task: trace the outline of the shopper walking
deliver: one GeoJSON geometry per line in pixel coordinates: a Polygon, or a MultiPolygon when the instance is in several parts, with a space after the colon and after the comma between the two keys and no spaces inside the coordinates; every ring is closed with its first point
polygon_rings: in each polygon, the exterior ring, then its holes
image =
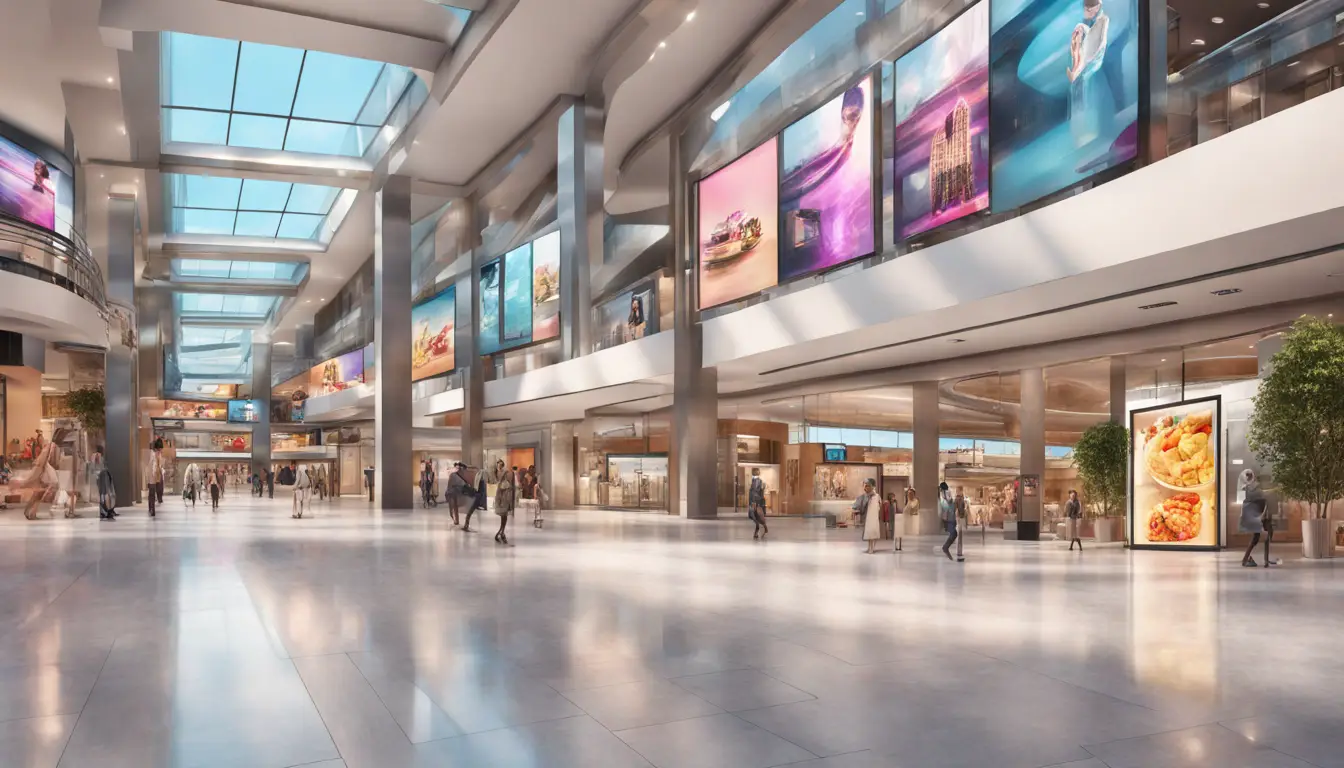
{"type": "Polygon", "coordinates": [[[888,502],[887,506],[890,531],[893,541],[893,552],[899,552],[903,550],[903,510],[896,494],[893,492],[888,494],[888,502]]]}
{"type": "Polygon", "coordinates": [[[462,462],[455,462],[453,471],[448,476],[445,492],[445,500],[449,507],[450,516],[454,526],[460,526],[460,506],[463,498],[468,492],[469,485],[463,474],[465,466],[462,462]]]}
{"type": "Polygon", "coordinates": [[[1258,567],[1252,555],[1255,548],[1264,533],[1264,559],[1266,568],[1278,564],[1270,558],[1270,547],[1273,531],[1272,517],[1269,513],[1266,497],[1253,470],[1245,469],[1239,477],[1239,489],[1243,497],[1239,528],[1240,532],[1252,534],[1252,539],[1243,557],[1242,563],[1243,567],[1258,567]]]}
{"type": "Polygon", "coordinates": [[[869,478],[864,481],[862,494],[856,499],[855,507],[862,510],[863,516],[863,538],[867,544],[867,554],[875,554],[877,543],[881,536],[881,499],[876,493],[876,480],[869,478]]]}
{"type": "Polygon", "coordinates": [[[1083,551],[1080,533],[1082,514],[1082,507],[1076,490],[1070,489],[1069,497],[1065,504],[1066,535],[1070,540],[1070,552],[1077,543],[1079,552],[1083,551]]]}
{"type": "Polygon", "coordinates": [[[505,532],[509,516],[513,513],[516,496],[517,468],[515,467],[510,470],[505,470],[499,478],[495,496],[495,512],[500,518],[500,527],[495,537],[495,541],[500,544],[509,545],[505,532]]]}
{"type": "MultiPolygon", "coordinates": [[[[484,512],[487,508],[487,479],[485,470],[475,470],[475,487],[468,510],[466,519],[462,528],[462,532],[471,532],[470,523],[473,513],[477,510],[484,512]]],[[[463,466],[465,478],[467,468],[463,466]]]]}
{"type": "Polygon", "coordinates": [[[99,520],[114,520],[116,516],[115,507],[115,493],[111,474],[106,466],[104,449],[103,445],[98,445],[90,459],[90,465],[98,495],[99,520]]]}
{"type": "Polygon", "coordinates": [[[219,474],[216,470],[207,470],[206,477],[206,482],[208,485],[208,491],[211,503],[212,512],[218,512],[220,498],[222,494],[221,481],[219,474]]]}
{"type": "Polygon", "coordinates": [[[948,536],[942,548],[943,553],[949,560],[953,559],[949,549],[958,538],[958,531],[955,506],[948,485],[944,482],[939,485],[940,494],[938,503],[939,517],[943,522],[948,536]]]}
{"type": "Polygon", "coordinates": [[[262,471],[264,476],[265,483],[267,491],[267,497],[273,500],[274,496],[275,473],[272,468],[267,467],[263,467],[262,471]]]}
{"type": "Polygon", "coordinates": [[[146,471],[146,478],[149,516],[152,518],[156,517],[156,504],[162,502],[161,490],[163,486],[164,470],[162,454],[162,439],[156,439],[152,446],[146,471]]]}
{"type": "Polygon", "coordinates": [[[293,470],[294,474],[293,506],[294,510],[292,517],[296,519],[302,519],[305,510],[308,505],[311,485],[311,481],[307,466],[298,466],[293,470]]]}
{"type": "Polygon", "coordinates": [[[755,524],[753,539],[763,538],[768,535],[768,526],[765,519],[765,506],[766,490],[764,482],[760,475],[760,468],[752,468],[750,485],[748,491],[748,504],[749,516],[755,524]]]}

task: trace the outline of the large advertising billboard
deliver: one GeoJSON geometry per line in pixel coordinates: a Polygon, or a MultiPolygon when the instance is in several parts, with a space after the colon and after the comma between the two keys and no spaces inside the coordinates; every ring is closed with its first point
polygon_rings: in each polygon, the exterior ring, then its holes
{"type": "Polygon", "coordinates": [[[413,351],[412,356],[412,381],[419,381],[450,372],[455,369],[455,325],[456,319],[455,286],[450,286],[436,295],[412,308],[413,351]]]}
{"type": "Polygon", "coordinates": [[[1157,549],[1217,549],[1221,543],[1221,445],[1221,397],[1215,396],[1131,412],[1131,452],[1129,528],[1131,547],[1157,549]]]}
{"type": "Polygon", "coordinates": [[[659,319],[656,293],[657,281],[645,283],[610,299],[597,307],[595,332],[599,348],[604,349],[621,345],[659,332],[658,323],[659,319]]]}
{"type": "Polygon", "coordinates": [[[532,245],[532,341],[538,342],[560,337],[560,233],[556,231],[536,240],[532,245]]]}
{"type": "Polygon", "coordinates": [[[973,6],[895,63],[895,175],[899,179],[898,216],[899,238],[909,238],[989,207],[989,4],[987,0],[973,6]]]}
{"type": "Polygon", "coordinates": [[[772,139],[698,183],[699,307],[705,309],[738,300],[776,285],[778,281],[779,253],[779,189],[778,138],[772,139]]]}
{"type": "Polygon", "coordinates": [[[784,281],[824,270],[870,255],[875,251],[873,206],[874,201],[871,79],[865,78],[833,100],[784,130],[780,139],[783,171],[779,192],[782,226],[778,279],[784,281]]]}
{"type": "Polygon", "coordinates": [[[502,341],[505,347],[519,346],[530,342],[532,338],[532,308],[533,304],[532,287],[533,276],[532,263],[532,244],[528,243],[505,254],[502,282],[503,289],[502,308],[502,341]]]}
{"type": "Polygon", "coordinates": [[[991,3],[990,76],[992,92],[990,122],[992,141],[992,206],[995,211],[1011,210],[1065,188],[1135,157],[1138,149],[1139,60],[1139,13],[1137,0],[1002,0],[991,3]]]}
{"type": "Polygon", "coordinates": [[[348,389],[363,383],[364,353],[362,348],[322,362],[310,370],[309,395],[314,396],[330,394],[348,389]]]}
{"type": "Polygon", "coordinates": [[[478,345],[480,355],[490,355],[498,352],[502,349],[500,330],[500,299],[501,259],[495,259],[480,268],[480,323],[478,345]]]}
{"type": "Polygon", "coordinates": [[[60,173],[41,158],[4,138],[0,138],[0,212],[50,230],[56,229],[57,193],[60,173]]]}

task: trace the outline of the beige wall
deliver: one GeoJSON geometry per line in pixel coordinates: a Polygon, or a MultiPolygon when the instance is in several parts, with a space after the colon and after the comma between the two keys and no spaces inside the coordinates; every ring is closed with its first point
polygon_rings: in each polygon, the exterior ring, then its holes
{"type": "MultiPolygon", "coordinates": [[[[32,368],[22,367],[0,366],[0,374],[6,377],[6,442],[4,451],[7,456],[11,451],[8,441],[17,438],[22,442],[32,436],[40,426],[42,410],[41,373],[32,368]]],[[[45,433],[43,438],[50,439],[51,435],[45,433]]]]}

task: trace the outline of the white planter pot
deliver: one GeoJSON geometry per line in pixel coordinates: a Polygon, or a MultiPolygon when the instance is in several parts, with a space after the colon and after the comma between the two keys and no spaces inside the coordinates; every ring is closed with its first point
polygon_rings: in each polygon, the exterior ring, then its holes
{"type": "Polygon", "coordinates": [[[1121,541],[1123,537],[1123,533],[1121,529],[1124,521],[1122,518],[1098,518],[1094,521],[1095,539],[1096,543],[1110,543],[1121,541]]]}
{"type": "Polygon", "coordinates": [[[1303,556],[1309,559],[1319,559],[1332,558],[1334,554],[1334,545],[1332,521],[1325,519],[1310,519],[1302,521],[1303,537],[1303,556]]]}

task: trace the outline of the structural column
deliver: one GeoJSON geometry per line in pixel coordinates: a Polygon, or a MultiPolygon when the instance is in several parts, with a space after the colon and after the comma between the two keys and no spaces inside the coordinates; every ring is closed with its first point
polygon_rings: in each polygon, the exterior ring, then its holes
{"type": "Polygon", "coordinates": [[[941,529],[941,522],[938,515],[938,487],[940,480],[939,462],[940,418],[938,382],[918,382],[913,385],[913,452],[912,483],[920,500],[920,514],[914,519],[907,518],[907,531],[920,534],[937,534],[941,529]]]}
{"type": "Polygon", "coordinates": [[[576,101],[560,116],[558,127],[557,212],[561,236],[561,337],[564,360],[574,359],[591,353],[591,264],[602,264],[604,245],[604,159],[603,138],[604,112],[581,99],[576,101]]]}
{"type": "Polygon", "coordinates": [[[377,376],[375,384],[375,501],[385,510],[410,510],[413,506],[415,479],[412,463],[411,365],[412,357],[411,301],[412,297],[411,180],[404,176],[389,176],[375,197],[374,333],[377,376]]]}
{"type": "Polygon", "coordinates": [[[483,424],[485,369],[479,354],[477,342],[480,324],[479,291],[479,271],[473,266],[478,243],[476,241],[468,255],[469,269],[457,278],[455,285],[455,324],[454,333],[455,365],[462,375],[463,405],[461,424],[461,460],[470,466],[484,468],[484,443],[483,424]]]}
{"type": "Polygon", "coordinates": [[[251,397],[260,404],[259,417],[252,427],[252,470],[257,473],[259,468],[272,469],[271,440],[271,402],[272,384],[271,380],[272,344],[269,332],[264,330],[253,331],[251,353],[252,370],[251,397]]]}
{"type": "Polygon", "coordinates": [[[106,443],[106,463],[121,504],[135,503],[139,497],[137,427],[138,394],[137,369],[137,322],[135,306],[135,239],[137,220],[136,198],[113,195],[109,198],[107,268],[107,294],[109,313],[109,344],[105,359],[106,443]]]}
{"type": "Polygon", "coordinates": [[[1110,399],[1109,403],[1110,421],[1123,426],[1128,426],[1127,390],[1127,372],[1126,359],[1122,356],[1115,356],[1110,358],[1110,399]]]}
{"type": "Polygon", "coordinates": [[[1023,369],[1020,374],[1020,472],[1024,479],[1019,505],[1018,540],[1039,540],[1045,467],[1045,381],[1043,368],[1023,369]],[[1035,488],[1031,489],[1029,481],[1034,476],[1035,488]]]}
{"type": "Polygon", "coordinates": [[[670,182],[674,269],[674,384],[672,461],[670,482],[672,512],[686,518],[705,519],[717,517],[717,369],[703,367],[703,336],[698,314],[698,283],[694,270],[695,264],[687,179],[684,164],[683,135],[675,135],[672,142],[670,182]]]}

